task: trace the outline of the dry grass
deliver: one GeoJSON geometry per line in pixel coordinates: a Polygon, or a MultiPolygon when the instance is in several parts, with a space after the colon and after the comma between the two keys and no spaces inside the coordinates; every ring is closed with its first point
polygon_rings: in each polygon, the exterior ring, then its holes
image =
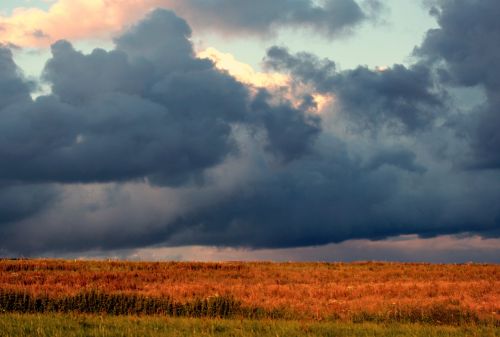
{"type": "Polygon", "coordinates": [[[447,320],[447,315],[468,315],[498,322],[500,318],[500,266],[471,264],[453,265],[376,263],[371,262],[350,264],[334,263],[176,263],[93,262],[49,260],[0,260],[0,291],[22,292],[36,296],[42,295],[51,297],[74,296],[83,292],[98,292],[108,294],[125,294],[155,297],[167,297],[179,302],[185,302],[217,296],[229,296],[238,300],[243,307],[258,308],[268,311],[285,310],[300,318],[323,319],[331,318],[369,320],[404,317],[417,321],[432,316],[434,320],[447,320]]]}

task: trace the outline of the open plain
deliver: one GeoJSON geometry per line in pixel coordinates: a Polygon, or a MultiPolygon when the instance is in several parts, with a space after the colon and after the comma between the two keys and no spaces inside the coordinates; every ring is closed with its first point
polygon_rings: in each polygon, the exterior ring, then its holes
{"type": "Polygon", "coordinates": [[[357,263],[193,263],[172,262],[158,263],[106,261],[28,260],[1,260],[0,267],[0,324],[4,326],[4,336],[22,335],[46,318],[45,324],[40,324],[39,335],[57,335],[57,326],[64,322],[74,330],[74,336],[84,332],[74,327],[84,327],[89,335],[113,335],[110,331],[130,330],[130,324],[139,324],[144,331],[159,329],[164,332],[176,326],[179,336],[194,331],[207,335],[213,334],[213,329],[222,329],[226,335],[255,335],[255,329],[263,329],[273,336],[287,330],[286,336],[302,332],[306,335],[329,335],[328,332],[352,329],[352,336],[390,335],[388,331],[395,331],[395,336],[403,336],[408,329],[415,331],[415,336],[430,335],[428,328],[440,336],[497,336],[500,332],[500,265],[464,264],[448,265],[363,262],[357,263]]]}

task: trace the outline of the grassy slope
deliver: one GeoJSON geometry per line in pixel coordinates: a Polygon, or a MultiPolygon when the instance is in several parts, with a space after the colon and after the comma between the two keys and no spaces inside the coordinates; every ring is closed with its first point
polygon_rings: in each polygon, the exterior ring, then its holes
{"type": "Polygon", "coordinates": [[[208,336],[257,336],[261,337],[274,336],[341,336],[345,337],[358,336],[404,336],[421,337],[444,336],[490,337],[500,336],[500,328],[491,326],[471,326],[453,327],[422,325],[417,324],[411,325],[392,324],[388,325],[337,323],[307,323],[295,321],[267,321],[231,320],[180,319],[152,317],[127,317],[68,315],[29,315],[5,314],[0,316],[0,337],[41,336],[61,337],[92,336],[208,336]]]}

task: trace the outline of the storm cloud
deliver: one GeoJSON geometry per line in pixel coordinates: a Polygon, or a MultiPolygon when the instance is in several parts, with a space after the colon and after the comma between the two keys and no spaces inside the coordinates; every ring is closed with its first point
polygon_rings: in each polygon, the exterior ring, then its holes
{"type": "Polygon", "coordinates": [[[285,102],[277,105],[268,104],[260,95],[253,100],[245,86],[230,76],[215,69],[212,61],[195,58],[189,37],[191,32],[186,22],[168,11],[158,10],[116,40],[116,49],[109,52],[98,49],[87,55],[75,50],[68,41],[60,41],[52,46],[53,57],[48,61],[44,71],[44,79],[51,84],[53,94],[31,101],[28,88],[12,69],[13,63],[7,51],[4,63],[11,71],[6,73],[5,86],[16,93],[6,98],[2,111],[0,160],[5,163],[0,169],[0,178],[4,180],[53,183],[96,182],[110,182],[149,178],[169,184],[186,180],[223,161],[227,155],[237,150],[232,135],[232,126],[240,125],[264,130],[269,151],[286,158],[300,155],[319,131],[319,123],[285,102]],[[275,127],[273,119],[278,119],[282,128],[275,127]]]}
{"type": "Polygon", "coordinates": [[[18,102],[26,102],[30,100],[30,94],[31,90],[28,82],[22,79],[18,69],[13,60],[13,56],[11,50],[0,44],[0,110],[11,104],[18,102]]]}
{"type": "Polygon", "coordinates": [[[462,118],[462,132],[470,137],[474,148],[474,158],[468,161],[468,165],[473,168],[496,169],[500,168],[500,138],[498,130],[500,126],[500,66],[498,62],[500,55],[500,23],[497,19],[500,14],[500,2],[492,0],[469,0],[465,1],[451,0],[444,0],[430,10],[436,17],[440,27],[429,31],[422,45],[414,51],[419,56],[437,68],[442,82],[454,87],[477,88],[485,92],[487,100],[479,103],[475,110],[462,118]]]}
{"type": "MultiPolygon", "coordinates": [[[[189,24],[172,12],[158,9],[114,39],[114,50],[96,49],[87,54],[79,51],[68,41],[59,41],[52,46],[52,56],[44,68],[43,79],[51,88],[51,93],[34,98],[30,95],[37,85],[24,78],[6,47],[0,50],[0,92],[0,251],[27,255],[95,250],[133,249],[154,245],[172,246],[195,245],[259,248],[282,248],[320,245],[355,239],[378,240],[394,236],[476,235],[483,238],[500,236],[500,174],[498,163],[499,98],[496,71],[498,24],[487,17],[500,7],[493,1],[465,1],[441,1],[434,10],[440,27],[429,32],[421,46],[414,50],[415,63],[408,65],[394,65],[384,69],[371,69],[365,66],[339,71],[335,62],[306,52],[292,53],[284,47],[270,47],[265,58],[265,68],[288,74],[291,86],[280,88],[256,88],[245,85],[207,60],[195,57],[189,24]],[[484,91],[486,99],[471,108],[461,107],[453,90],[474,87],[484,91]],[[468,37],[459,23],[465,14],[479,35],[468,37]],[[332,99],[322,106],[316,103],[319,94],[332,99]],[[496,47],[484,48],[488,41],[496,47]]],[[[206,9],[204,20],[212,21],[216,14],[230,18],[223,24],[262,33],[275,28],[275,22],[285,25],[300,23],[333,35],[367,16],[353,1],[328,1],[319,9],[310,1],[287,1],[267,2],[269,17],[247,22],[231,11],[234,6],[248,17],[255,3],[226,4],[224,13],[213,12],[223,1],[185,2],[206,9]],[[342,23],[331,14],[344,6],[351,9],[342,23]]]]}
{"type": "Polygon", "coordinates": [[[397,65],[381,70],[372,70],[362,66],[352,70],[337,72],[335,62],[327,59],[320,59],[314,55],[304,52],[293,55],[285,48],[274,46],[268,50],[265,62],[266,67],[271,69],[290,72],[294,80],[312,85],[318,92],[334,94],[340,105],[340,112],[353,121],[353,126],[359,130],[368,130],[377,131],[384,127],[403,133],[410,132],[427,128],[432,121],[441,114],[446,103],[444,93],[435,87],[431,71],[428,67],[418,64],[408,68],[403,65],[397,65]]]}

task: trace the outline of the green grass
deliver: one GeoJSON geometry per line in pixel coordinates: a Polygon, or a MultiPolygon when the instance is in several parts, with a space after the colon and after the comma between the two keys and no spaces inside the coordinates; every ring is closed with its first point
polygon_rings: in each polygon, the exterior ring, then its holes
{"type": "Polygon", "coordinates": [[[43,336],[51,337],[116,336],[139,336],[143,337],[154,336],[237,336],[251,337],[282,336],[290,337],[297,336],[337,336],[348,337],[367,336],[393,337],[397,336],[428,337],[438,336],[483,337],[495,337],[500,336],[500,327],[483,325],[447,326],[438,326],[419,324],[383,324],[363,323],[359,324],[334,322],[309,322],[266,320],[255,321],[249,320],[232,320],[152,317],[80,315],[46,314],[1,314],[0,319],[0,337],[43,336]]]}

